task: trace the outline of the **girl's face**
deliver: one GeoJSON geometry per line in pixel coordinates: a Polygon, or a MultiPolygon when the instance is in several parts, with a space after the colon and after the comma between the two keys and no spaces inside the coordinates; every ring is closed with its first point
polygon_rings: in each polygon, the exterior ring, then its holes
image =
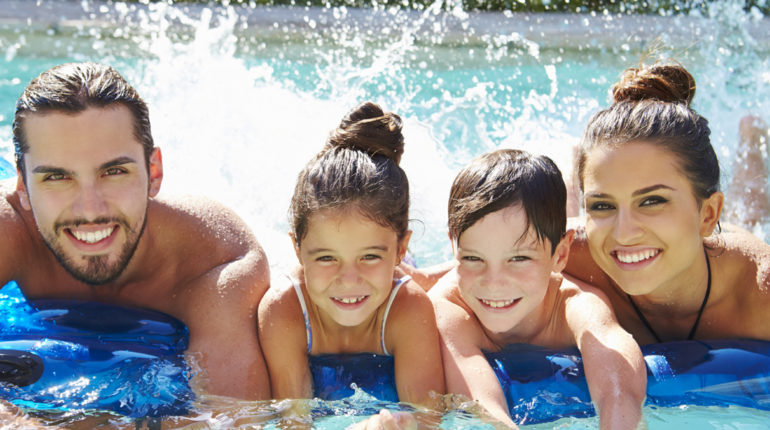
{"type": "Polygon", "coordinates": [[[384,227],[361,214],[356,208],[319,211],[309,217],[307,232],[298,248],[295,242],[295,250],[304,270],[306,286],[310,299],[321,311],[323,315],[340,325],[350,327],[357,326],[369,320],[388,297],[393,285],[394,269],[406,252],[410,232],[399,242],[396,232],[390,228],[384,227]]]}
{"type": "Polygon", "coordinates": [[[560,272],[566,263],[570,239],[563,239],[552,256],[550,241],[539,242],[534,229],[528,224],[524,208],[518,205],[490,213],[475,223],[461,234],[456,244],[455,257],[459,264],[457,268],[459,290],[463,299],[486,329],[496,334],[509,334],[520,329],[527,330],[519,325],[538,314],[548,289],[552,272],[560,272]]]}
{"type": "Polygon", "coordinates": [[[613,148],[595,148],[587,154],[584,172],[584,190],[586,218],[586,230],[591,255],[603,270],[627,293],[633,295],[648,294],[663,286],[686,285],[703,276],[697,275],[695,262],[703,258],[703,237],[710,235],[719,217],[722,199],[721,193],[716,193],[699,206],[689,180],[682,172],[676,157],[667,150],[653,143],[640,141],[613,148]]]}

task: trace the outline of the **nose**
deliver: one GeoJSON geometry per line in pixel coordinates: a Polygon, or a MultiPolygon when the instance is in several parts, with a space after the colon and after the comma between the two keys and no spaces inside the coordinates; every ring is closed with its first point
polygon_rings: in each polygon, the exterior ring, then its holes
{"type": "Polygon", "coordinates": [[[495,291],[507,289],[509,283],[508,279],[505,275],[504,271],[502,267],[489,267],[486,278],[486,287],[488,291],[495,291]]]}
{"type": "Polygon", "coordinates": [[[338,274],[338,278],[340,283],[344,286],[354,286],[359,284],[360,279],[360,275],[358,269],[354,263],[348,263],[342,265],[338,274]]]}
{"type": "Polygon", "coordinates": [[[108,207],[103,195],[102,191],[98,188],[97,184],[91,183],[81,183],[74,202],[72,208],[73,215],[89,220],[95,219],[105,215],[108,207]]]}
{"type": "Polygon", "coordinates": [[[628,245],[634,244],[644,233],[643,225],[637,218],[633,211],[626,209],[619,209],[615,219],[615,223],[613,231],[613,237],[619,244],[628,245]]]}

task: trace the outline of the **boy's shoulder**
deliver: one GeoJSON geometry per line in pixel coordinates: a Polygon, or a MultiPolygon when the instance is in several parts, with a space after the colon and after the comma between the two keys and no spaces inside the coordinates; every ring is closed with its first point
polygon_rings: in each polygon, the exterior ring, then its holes
{"type": "Polygon", "coordinates": [[[584,328],[598,324],[601,325],[616,320],[614,314],[610,301],[606,294],[600,289],[578,279],[569,276],[565,274],[559,288],[561,299],[563,302],[565,319],[567,323],[573,330],[577,327],[582,327],[584,328]]]}

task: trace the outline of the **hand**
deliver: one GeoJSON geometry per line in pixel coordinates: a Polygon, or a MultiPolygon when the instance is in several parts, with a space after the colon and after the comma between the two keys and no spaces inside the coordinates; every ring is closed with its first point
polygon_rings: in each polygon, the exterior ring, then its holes
{"type": "Polygon", "coordinates": [[[400,430],[404,429],[413,430],[417,430],[417,422],[413,415],[407,412],[396,411],[392,412],[388,410],[382,409],[378,415],[374,415],[363,421],[357,423],[348,427],[348,430],[400,430]]]}

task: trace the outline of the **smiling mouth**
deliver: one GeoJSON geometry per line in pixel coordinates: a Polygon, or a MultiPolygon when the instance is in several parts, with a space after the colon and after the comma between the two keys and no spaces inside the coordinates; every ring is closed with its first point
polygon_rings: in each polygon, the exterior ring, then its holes
{"type": "Polygon", "coordinates": [[[94,231],[85,232],[70,228],[66,229],[74,238],[81,242],[89,244],[94,244],[99,242],[110,236],[114,232],[116,228],[115,226],[111,226],[100,230],[94,231]]]}
{"type": "Polygon", "coordinates": [[[484,305],[491,308],[496,309],[503,309],[511,307],[517,303],[521,300],[521,298],[504,300],[491,300],[479,298],[478,300],[484,305]]]}
{"type": "Polygon", "coordinates": [[[629,264],[642,262],[653,259],[655,257],[660,254],[661,250],[659,249],[649,249],[645,250],[632,252],[616,251],[612,252],[613,255],[619,262],[629,264]]]}
{"type": "Polygon", "coordinates": [[[365,295],[363,296],[341,297],[331,297],[332,300],[339,302],[343,304],[355,304],[360,303],[367,299],[369,296],[365,295]]]}

